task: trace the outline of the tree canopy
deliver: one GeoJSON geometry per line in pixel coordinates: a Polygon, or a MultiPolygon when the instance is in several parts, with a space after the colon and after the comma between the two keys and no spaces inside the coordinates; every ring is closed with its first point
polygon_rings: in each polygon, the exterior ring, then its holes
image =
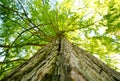
{"type": "Polygon", "coordinates": [[[11,71],[11,70],[31,57],[32,57],[37,50],[49,43],[55,39],[61,36],[64,36],[75,45],[79,46],[79,47],[83,48],[92,54],[100,59],[108,65],[113,68],[119,71],[120,71],[120,59],[117,57],[120,57],[120,5],[119,0],[1,0],[0,3],[0,76],[1,74],[0,79],[1,78],[11,71]]]}

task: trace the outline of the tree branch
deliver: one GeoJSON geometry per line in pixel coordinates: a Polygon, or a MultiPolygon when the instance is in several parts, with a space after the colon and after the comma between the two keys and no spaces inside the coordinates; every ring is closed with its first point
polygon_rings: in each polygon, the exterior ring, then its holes
{"type": "Polygon", "coordinates": [[[0,47],[3,48],[13,48],[18,47],[29,46],[29,45],[34,46],[45,46],[47,44],[43,44],[31,43],[27,43],[25,44],[12,46],[10,45],[1,45],[0,43],[0,47]]]}
{"type": "MultiPolygon", "coordinates": [[[[41,32],[42,35],[45,35],[43,37],[50,37],[47,35],[42,30],[37,27],[40,26],[41,24],[38,25],[35,25],[28,16],[23,6],[19,0],[17,0],[19,4],[21,5],[21,8],[23,9],[25,17],[26,17],[29,23],[26,22],[24,19],[23,16],[20,15],[20,13],[17,11],[11,8],[7,7],[2,4],[0,4],[0,6],[8,10],[12,11],[12,12],[15,12],[25,23],[36,31],[34,28],[36,28],[39,29],[39,32],[41,32]],[[32,24],[32,26],[29,23],[31,23],[32,24]]],[[[25,31],[22,32],[19,35],[16,39],[17,40],[24,32],[29,31],[28,29],[25,29],[25,31]]],[[[41,39],[46,41],[46,40],[40,37],[39,37],[39,35],[37,35],[38,37],[41,38],[41,39]]],[[[42,25],[46,25],[46,24],[42,24],[42,25]]],[[[15,41],[13,42],[13,45],[15,41]]],[[[51,23],[50,23],[51,24],[51,23]]],[[[48,24],[47,24],[48,25],[48,24]]],[[[23,28],[23,27],[22,27],[23,28]]]]}
{"type": "Polygon", "coordinates": [[[36,26],[31,20],[28,16],[27,13],[22,4],[19,0],[17,0],[19,4],[20,4],[25,16],[30,23],[34,26],[36,26]]]}
{"type": "Polygon", "coordinates": [[[70,30],[62,31],[63,33],[68,32],[72,32],[73,31],[82,29],[93,25],[99,21],[102,20],[101,18],[100,20],[98,20],[85,26],[77,28],[71,29],[70,30]]]}
{"type": "Polygon", "coordinates": [[[0,64],[6,64],[19,61],[26,61],[28,59],[14,59],[16,60],[12,60],[4,62],[0,62],[0,64]]]}
{"type": "Polygon", "coordinates": [[[28,23],[24,20],[23,15],[22,17],[18,11],[11,8],[3,5],[4,4],[0,4],[1,7],[8,10],[9,11],[15,12],[18,16],[19,17],[28,25],[30,24],[28,23]]]}

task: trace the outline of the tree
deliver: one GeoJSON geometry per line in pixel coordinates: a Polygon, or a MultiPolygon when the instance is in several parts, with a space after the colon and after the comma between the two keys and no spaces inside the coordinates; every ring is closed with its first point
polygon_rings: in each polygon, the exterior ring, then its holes
{"type": "Polygon", "coordinates": [[[44,47],[39,51],[31,58],[23,64],[16,69],[5,78],[1,81],[120,81],[120,73],[115,72],[115,71],[107,66],[102,62],[89,54],[84,50],[79,48],[78,47],[73,45],[69,42],[63,37],[57,39],[56,40],[44,47]]]}
{"type": "Polygon", "coordinates": [[[1,41],[0,45],[1,49],[1,57],[5,59],[1,63],[1,79],[7,73],[11,71],[11,69],[16,68],[20,64],[21,64],[18,68],[14,70],[4,78],[0,81],[28,81],[26,80],[33,81],[38,81],[36,80],[45,81],[81,81],[79,80],[86,81],[120,81],[120,73],[115,71],[99,60],[85,51],[86,50],[80,49],[85,47],[90,53],[95,54],[97,53],[103,60],[107,60],[109,62],[105,62],[110,66],[111,59],[105,59],[105,56],[109,56],[113,53],[119,53],[119,38],[120,40],[119,33],[119,13],[114,13],[119,10],[119,4],[116,0],[102,1],[104,2],[96,1],[84,1],[84,0],[80,2],[79,6],[76,6],[78,1],[71,0],[67,0],[59,2],[60,1],[46,0],[25,0],[27,1],[17,0],[14,1],[10,0],[6,1],[2,0],[0,3],[1,14],[0,19],[1,17],[1,38],[0,36],[1,41]],[[106,30],[106,32],[99,33],[100,28],[106,30]],[[38,51],[34,56],[36,50],[40,49],[41,47],[42,49],[38,51]],[[9,3],[9,6],[4,4],[9,3]],[[88,3],[94,4],[92,6],[88,3]],[[79,48],[76,45],[80,46],[81,48],[79,48]],[[91,36],[92,32],[94,34],[91,36]],[[69,43],[67,39],[69,39],[69,43]],[[115,28],[115,30],[112,29],[115,28]]]}

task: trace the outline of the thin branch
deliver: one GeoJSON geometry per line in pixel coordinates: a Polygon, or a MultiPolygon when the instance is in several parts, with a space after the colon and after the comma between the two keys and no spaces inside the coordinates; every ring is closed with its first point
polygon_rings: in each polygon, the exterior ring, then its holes
{"type": "MultiPolygon", "coordinates": [[[[37,27],[32,27],[27,29],[26,29],[19,34],[16,38],[11,45],[12,46],[15,42],[21,35],[27,31],[31,30],[37,27]]],[[[40,24],[39,26],[43,25],[44,24],[40,24]]]]}
{"type": "Polygon", "coordinates": [[[16,38],[11,45],[12,46],[15,42],[21,35],[27,31],[31,30],[32,29],[34,28],[32,27],[30,28],[29,28],[21,32],[16,38]]]}
{"type": "Polygon", "coordinates": [[[28,59],[14,59],[16,60],[12,60],[4,62],[5,61],[1,62],[0,63],[1,64],[6,64],[19,61],[26,61],[28,59]]]}
{"type": "Polygon", "coordinates": [[[59,31],[58,27],[57,27],[54,25],[50,16],[48,13],[48,10],[47,12],[44,0],[42,0],[42,2],[44,6],[46,13],[48,16],[50,22],[53,28],[53,29],[57,35],[57,31],[58,33],[59,31]]]}
{"type": "MultiPolygon", "coordinates": [[[[26,30],[22,25],[14,20],[10,19],[9,17],[5,16],[6,17],[10,20],[16,24],[17,24],[22,28],[26,30]]],[[[35,27],[33,27],[33,29],[37,27],[39,30],[40,31],[41,31],[38,27],[42,25],[50,25],[52,23],[47,23],[49,24],[40,24],[35,27]]],[[[33,35],[34,35],[43,40],[42,38],[30,31],[29,32],[33,35]]]]}
{"type": "MultiPolygon", "coordinates": [[[[49,43],[52,39],[53,38],[49,36],[43,31],[39,28],[38,29],[39,31],[34,32],[37,33],[41,35],[44,39],[44,40],[49,41],[49,43]],[[46,38],[47,39],[45,39],[45,38],[46,38]]],[[[44,27],[44,23],[42,26],[44,27]]]]}
{"type": "Polygon", "coordinates": [[[20,4],[22,9],[23,9],[25,16],[28,20],[33,26],[36,26],[31,20],[28,16],[27,13],[22,4],[19,0],[17,0],[19,4],[20,4]]]}
{"type": "MultiPolygon", "coordinates": [[[[27,13],[26,15],[28,19],[29,18],[29,22],[30,20],[33,25],[34,25],[34,27],[35,25],[37,29],[45,34],[40,28],[37,27],[40,25],[37,25],[37,26],[33,23],[32,22],[30,19],[27,15],[27,13]]],[[[31,6],[32,10],[35,10],[34,11],[38,17],[38,20],[40,20],[39,16],[40,17],[37,11],[35,11],[37,10],[33,8],[32,4],[33,5],[32,3],[30,4],[32,7],[31,6]]],[[[22,5],[21,3],[21,5],[23,9],[23,10],[26,14],[26,11],[25,10],[23,6],[22,5]]],[[[51,24],[52,23],[48,24],[51,25],[51,24]]],[[[45,24],[44,23],[44,25],[45,25],[45,24]]]]}
{"type": "Polygon", "coordinates": [[[68,22],[67,27],[71,25],[73,22],[74,24],[74,22],[78,17],[79,16],[75,16],[71,19],[73,19],[69,24],[68,22]]]}
{"type": "Polygon", "coordinates": [[[13,48],[17,47],[30,46],[45,46],[47,44],[43,44],[31,43],[27,43],[25,44],[12,46],[10,45],[1,45],[0,43],[0,48],[13,48]]]}
{"type": "MultiPolygon", "coordinates": [[[[0,4],[0,6],[8,10],[9,12],[9,10],[16,13],[27,25],[33,27],[31,25],[24,20],[23,16],[20,15],[19,12],[13,9],[3,5],[4,4],[0,4]]],[[[24,12],[25,17],[26,15],[26,13],[24,12]]],[[[33,26],[38,27],[36,25],[33,26]]],[[[30,20],[29,21],[31,24],[30,20]]],[[[28,20],[28,17],[27,18],[28,20]]],[[[10,19],[10,18],[9,17],[9,19],[10,19]]]]}
{"type": "Polygon", "coordinates": [[[3,5],[3,4],[0,3],[0,6],[8,10],[10,10],[14,12],[18,12],[17,11],[13,9],[3,5]]]}
{"type": "Polygon", "coordinates": [[[59,31],[59,29],[55,26],[54,25],[51,18],[50,17],[48,13],[47,14],[49,19],[52,25],[53,29],[57,35],[57,31],[59,31]]]}
{"type": "Polygon", "coordinates": [[[23,16],[20,15],[18,11],[11,8],[3,5],[4,4],[0,4],[0,6],[8,10],[9,11],[15,12],[28,26],[30,24],[28,23],[24,20],[23,16]]]}
{"type": "MultiPolygon", "coordinates": [[[[51,42],[51,37],[49,36],[43,31],[39,28],[37,28],[39,27],[35,25],[28,16],[27,13],[22,4],[19,0],[17,0],[19,4],[20,4],[22,9],[23,9],[24,12],[26,17],[31,24],[38,29],[41,35],[45,38],[49,40],[49,38],[51,42]]],[[[52,25],[52,22],[51,23],[52,25]]],[[[36,31],[36,30],[35,29],[35,31],[36,31]]]]}
{"type": "MultiPolygon", "coordinates": [[[[33,28],[37,28],[38,29],[38,26],[40,26],[41,24],[40,25],[36,25],[29,19],[29,17],[28,17],[26,12],[23,6],[22,5],[19,1],[20,4],[24,12],[24,14],[28,21],[29,23],[26,22],[22,16],[19,13],[18,11],[14,10],[15,9],[10,8],[3,5],[1,3],[0,6],[2,6],[4,8],[8,10],[10,10],[14,12],[24,21],[26,24],[32,28],[33,27],[33,28]],[[34,26],[31,26],[29,23],[31,23],[34,26]]],[[[44,33],[42,30],[40,31],[42,33],[43,37],[49,36],[44,33]],[[44,35],[43,34],[44,34],[44,35]]],[[[18,39],[22,35],[22,33],[24,33],[24,31],[20,33],[20,35],[16,39],[18,39]]],[[[42,38],[42,40],[46,40],[44,38],[42,38]]],[[[41,37],[39,37],[39,35],[37,35],[38,37],[41,38],[41,37]]],[[[26,29],[25,31],[29,29],[26,29]]],[[[37,31],[34,29],[34,31],[37,31]]],[[[13,44],[15,43],[13,42],[13,44]]],[[[42,24],[43,25],[43,24],[42,24]]],[[[45,24],[44,24],[45,25],[45,24]]],[[[21,27],[21,26],[20,27],[21,27]]],[[[23,28],[23,27],[22,27],[23,28]]]]}
{"type": "Polygon", "coordinates": [[[71,29],[66,31],[62,31],[63,33],[68,32],[72,32],[73,31],[82,29],[93,25],[99,21],[102,20],[101,18],[100,20],[98,20],[85,26],[77,28],[71,29]]]}

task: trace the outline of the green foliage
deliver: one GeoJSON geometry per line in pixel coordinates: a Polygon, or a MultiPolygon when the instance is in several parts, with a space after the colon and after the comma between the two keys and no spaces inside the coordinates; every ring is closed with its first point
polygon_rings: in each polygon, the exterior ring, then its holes
{"type": "Polygon", "coordinates": [[[4,58],[2,59],[0,63],[0,79],[14,68],[28,59],[32,56],[33,56],[36,51],[53,40],[62,35],[63,35],[69,39],[72,43],[77,45],[89,51],[91,54],[96,55],[103,61],[110,66],[119,71],[119,67],[115,67],[118,62],[118,61],[111,58],[111,55],[120,54],[120,26],[119,28],[120,22],[119,23],[120,17],[120,7],[119,0],[106,0],[108,1],[103,0],[99,1],[100,0],[91,0],[93,1],[85,0],[54,0],[21,0],[1,0],[0,3],[0,59],[4,58]]]}

